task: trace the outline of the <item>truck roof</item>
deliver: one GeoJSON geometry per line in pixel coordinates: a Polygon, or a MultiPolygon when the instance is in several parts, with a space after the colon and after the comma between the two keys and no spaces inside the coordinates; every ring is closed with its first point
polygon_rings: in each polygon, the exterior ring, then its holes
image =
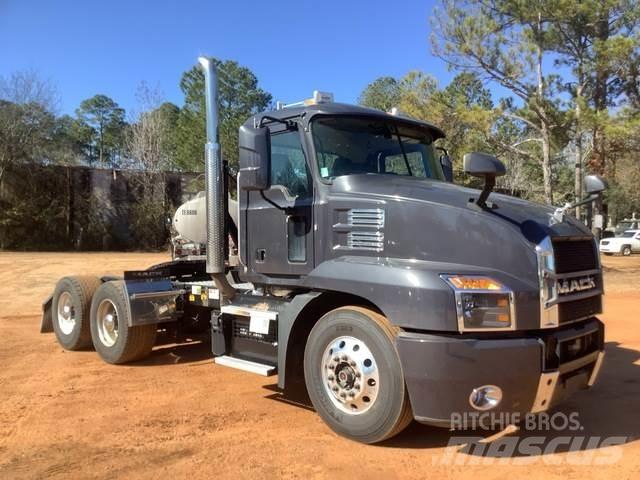
{"type": "Polygon", "coordinates": [[[301,106],[292,107],[288,107],[277,110],[262,112],[251,117],[245,122],[245,126],[253,126],[255,122],[259,122],[263,115],[280,119],[285,119],[304,116],[309,120],[316,115],[336,115],[373,117],[378,119],[396,122],[400,122],[420,128],[426,129],[430,131],[435,139],[444,138],[445,134],[443,130],[432,124],[404,115],[393,115],[381,110],[348,104],[330,102],[332,103],[319,103],[301,106]]]}

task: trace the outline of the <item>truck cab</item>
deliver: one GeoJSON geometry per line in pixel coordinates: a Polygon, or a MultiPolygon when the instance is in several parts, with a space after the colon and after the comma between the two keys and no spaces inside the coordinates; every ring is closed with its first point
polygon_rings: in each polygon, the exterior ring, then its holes
{"type": "Polygon", "coordinates": [[[427,123],[366,108],[330,103],[281,110],[250,119],[240,131],[240,240],[244,280],[267,286],[347,294],[372,304],[401,332],[396,341],[415,417],[428,423],[445,424],[452,411],[481,410],[492,403],[487,398],[497,395],[511,409],[540,411],[572,389],[588,386],[595,378],[603,355],[603,326],[594,316],[602,311],[602,274],[595,241],[587,227],[568,215],[557,221],[553,209],[507,196],[491,194],[491,205],[478,206],[479,191],[454,185],[433,145],[445,132],[427,123]],[[254,136],[257,130],[265,137],[260,143],[269,147],[256,154],[254,136]],[[487,405],[474,405],[471,397],[483,398],[487,405]]]}
{"type": "Polygon", "coordinates": [[[318,265],[345,255],[362,255],[366,256],[385,251],[384,232],[384,206],[389,201],[382,196],[351,189],[353,185],[365,185],[384,190],[394,189],[398,181],[414,187],[429,179],[440,183],[445,179],[433,142],[444,135],[438,128],[408,119],[401,119],[375,110],[333,103],[280,110],[251,118],[240,131],[241,144],[252,124],[261,124],[269,147],[265,154],[268,158],[261,173],[267,180],[266,188],[254,189],[250,183],[256,173],[255,166],[244,162],[253,153],[250,147],[241,146],[241,159],[239,180],[240,226],[241,260],[248,268],[246,278],[257,282],[298,284],[318,265]]]}

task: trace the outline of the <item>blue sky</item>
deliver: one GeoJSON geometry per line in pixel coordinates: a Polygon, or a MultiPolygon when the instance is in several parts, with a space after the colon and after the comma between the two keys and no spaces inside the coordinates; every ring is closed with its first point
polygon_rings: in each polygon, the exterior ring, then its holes
{"type": "Polygon", "coordinates": [[[430,54],[429,19],[435,2],[412,0],[394,2],[374,0],[272,1],[133,1],[116,0],[102,1],[0,0],[0,75],[6,75],[18,70],[33,69],[56,85],[60,95],[60,113],[73,113],[80,101],[97,93],[107,94],[128,110],[135,107],[135,90],[142,81],[159,88],[167,99],[181,105],[182,97],[178,84],[182,72],[192,66],[200,53],[238,61],[255,72],[262,87],[273,94],[275,100],[290,102],[309,97],[314,89],[333,92],[337,101],[355,102],[362,89],[376,77],[385,75],[400,76],[414,68],[431,73],[445,85],[452,76],[445,64],[430,54]]]}

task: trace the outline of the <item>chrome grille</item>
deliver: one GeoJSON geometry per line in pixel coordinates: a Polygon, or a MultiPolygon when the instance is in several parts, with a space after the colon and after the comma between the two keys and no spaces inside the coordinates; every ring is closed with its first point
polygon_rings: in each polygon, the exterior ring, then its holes
{"type": "Polygon", "coordinates": [[[374,251],[382,251],[384,247],[384,233],[380,231],[370,232],[358,231],[348,232],[347,242],[347,246],[352,249],[374,251]]]}
{"type": "Polygon", "coordinates": [[[602,280],[599,263],[594,241],[590,238],[547,238],[536,249],[538,257],[540,288],[541,328],[551,328],[590,317],[602,311],[602,280]],[[582,285],[587,278],[592,278],[596,288],[590,289],[579,289],[578,285],[582,285]],[[566,285],[572,286],[576,285],[572,290],[566,289],[566,285]]]}
{"type": "Polygon", "coordinates": [[[384,228],[385,220],[385,212],[381,209],[351,209],[348,213],[348,222],[349,226],[361,226],[372,227],[380,229],[384,228]]]}

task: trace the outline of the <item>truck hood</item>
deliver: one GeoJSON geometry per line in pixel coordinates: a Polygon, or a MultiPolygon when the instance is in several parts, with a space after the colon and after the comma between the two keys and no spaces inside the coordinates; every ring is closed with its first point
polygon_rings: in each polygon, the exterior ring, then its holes
{"type": "Polygon", "coordinates": [[[334,182],[332,191],[350,195],[377,198],[389,204],[421,207],[443,207],[447,210],[453,208],[469,214],[483,217],[486,222],[498,222],[517,230],[529,241],[538,244],[545,236],[590,236],[591,232],[585,226],[570,215],[565,215],[563,222],[552,221],[554,208],[509,196],[495,193],[490,194],[488,201],[494,205],[494,209],[485,210],[478,208],[474,201],[479,197],[480,190],[466,188],[445,182],[427,179],[389,175],[364,175],[339,176],[334,182]]]}
{"type": "MultiPolygon", "coordinates": [[[[380,257],[418,260],[450,265],[449,271],[462,273],[476,269],[499,272],[529,284],[532,291],[538,291],[536,246],[546,238],[562,236],[583,237],[591,235],[587,228],[568,215],[560,223],[551,221],[554,209],[508,196],[493,194],[488,198],[497,208],[481,209],[475,203],[480,191],[434,180],[386,175],[352,175],[336,178],[331,188],[331,202],[336,216],[344,209],[384,209],[383,249],[377,253],[380,257]]],[[[348,244],[342,248],[339,243],[332,246],[335,254],[350,249],[348,244]]],[[[367,226],[351,226],[360,235],[367,235],[367,226]]],[[[352,248],[358,254],[371,255],[352,248]]]]}
{"type": "Polygon", "coordinates": [[[549,237],[592,238],[589,231],[574,219],[567,215],[563,222],[550,222],[554,209],[507,196],[494,194],[488,198],[498,208],[481,210],[474,202],[481,192],[439,181],[389,175],[351,175],[337,178],[318,202],[316,221],[320,232],[328,231],[331,235],[318,235],[317,247],[322,260],[309,277],[315,286],[352,293],[363,297],[380,306],[383,312],[403,326],[424,330],[457,330],[453,294],[440,276],[449,274],[488,275],[514,290],[518,329],[540,329],[540,287],[536,246],[549,237]],[[343,279],[337,288],[336,279],[343,279]]]}

